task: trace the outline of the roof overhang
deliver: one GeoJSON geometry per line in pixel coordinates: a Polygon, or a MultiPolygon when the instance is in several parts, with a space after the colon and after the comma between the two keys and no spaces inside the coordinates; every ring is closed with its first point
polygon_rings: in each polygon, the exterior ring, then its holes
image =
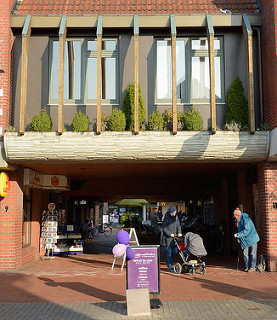
{"type": "MultiPolygon", "coordinates": [[[[239,27],[243,25],[243,14],[210,14],[211,20],[213,27],[239,27]]],[[[190,14],[186,15],[180,14],[175,14],[175,22],[177,28],[184,27],[207,27],[206,14],[190,14]]],[[[103,28],[134,28],[134,15],[103,15],[103,28]]],[[[67,28],[97,28],[98,15],[67,15],[67,28]]],[[[139,20],[140,28],[161,28],[170,27],[170,15],[139,15],[139,20]]],[[[60,24],[62,15],[53,15],[49,16],[39,15],[32,15],[31,24],[31,28],[58,28],[60,24]]],[[[11,28],[23,28],[24,23],[26,16],[24,15],[11,16],[11,28]]],[[[248,17],[250,24],[257,27],[262,25],[262,18],[261,14],[249,14],[248,17]]]]}
{"type": "Polygon", "coordinates": [[[277,128],[276,128],[270,132],[270,150],[268,160],[271,161],[277,161],[277,128]]]}

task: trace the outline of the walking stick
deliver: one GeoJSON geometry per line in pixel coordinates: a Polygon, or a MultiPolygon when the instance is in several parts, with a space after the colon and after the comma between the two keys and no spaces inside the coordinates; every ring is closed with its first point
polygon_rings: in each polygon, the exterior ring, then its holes
{"type": "Polygon", "coordinates": [[[239,263],[240,249],[239,247],[238,252],[237,261],[237,265],[236,270],[238,270],[239,263]]]}

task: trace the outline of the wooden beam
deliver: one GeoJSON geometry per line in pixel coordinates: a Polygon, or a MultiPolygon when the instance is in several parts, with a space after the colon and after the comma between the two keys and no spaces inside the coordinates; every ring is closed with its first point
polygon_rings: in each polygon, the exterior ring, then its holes
{"type": "Polygon", "coordinates": [[[254,90],[253,57],[253,40],[252,36],[253,34],[252,30],[247,14],[243,14],[243,30],[245,41],[246,52],[247,70],[248,93],[248,114],[249,126],[251,134],[255,133],[255,109],[254,94],[254,90]]]}
{"type": "Polygon", "coordinates": [[[177,34],[175,20],[175,16],[171,14],[170,18],[171,32],[171,37],[172,57],[172,132],[174,135],[177,134],[177,92],[176,88],[177,84],[176,79],[176,36],[177,34]]]}
{"type": "Polygon", "coordinates": [[[28,15],[25,19],[25,20],[22,32],[22,51],[21,72],[21,87],[20,108],[20,115],[19,132],[22,136],[25,132],[26,120],[26,115],[27,93],[27,80],[28,60],[28,56],[29,42],[31,31],[31,16],[28,15]]]}
{"type": "Polygon", "coordinates": [[[99,15],[97,25],[97,134],[101,134],[101,125],[102,127],[101,120],[101,94],[102,80],[101,76],[102,62],[102,33],[103,17],[99,15]]]}
{"type": "Polygon", "coordinates": [[[65,46],[67,30],[66,25],[67,16],[62,16],[60,23],[59,34],[59,93],[58,114],[58,134],[62,135],[64,126],[63,119],[64,95],[64,71],[65,51],[65,46]]]}
{"type": "Polygon", "coordinates": [[[211,127],[211,131],[214,135],[216,132],[216,107],[215,86],[215,66],[214,45],[214,27],[213,29],[212,21],[210,15],[206,15],[207,27],[208,46],[209,54],[209,62],[210,90],[210,107],[211,127]]]}
{"type": "Polygon", "coordinates": [[[139,53],[139,22],[138,17],[136,14],[134,17],[134,78],[135,90],[134,95],[135,93],[134,100],[134,104],[135,102],[134,109],[134,133],[137,134],[139,133],[139,61],[138,57],[139,53]]]}

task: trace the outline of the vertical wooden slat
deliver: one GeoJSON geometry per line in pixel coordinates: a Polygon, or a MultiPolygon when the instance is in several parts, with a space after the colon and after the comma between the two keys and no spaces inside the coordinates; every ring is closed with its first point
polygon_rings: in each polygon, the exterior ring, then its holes
{"type": "Polygon", "coordinates": [[[177,134],[177,96],[176,98],[177,92],[176,71],[176,33],[177,35],[175,20],[174,14],[170,16],[171,28],[171,38],[172,58],[172,132],[173,134],[177,134]]]}
{"type": "Polygon", "coordinates": [[[98,19],[97,30],[97,134],[101,134],[101,93],[102,81],[101,77],[102,67],[102,23],[103,17],[99,15],[98,19]]]}
{"type": "Polygon", "coordinates": [[[214,135],[216,132],[216,107],[215,86],[215,66],[214,45],[214,31],[211,18],[210,15],[206,15],[207,25],[208,46],[209,56],[209,68],[210,74],[209,72],[210,80],[210,107],[211,127],[211,131],[214,135]]]}
{"type": "Polygon", "coordinates": [[[27,80],[28,60],[28,56],[29,42],[31,31],[31,16],[27,16],[25,19],[24,25],[22,33],[22,51],[21,72],[21,87],[20,108],[20,115],[19,132],[22,136],[25,132],[26,120],[26,115],[27,93],[27,80]]]}
{"type": "Polygon", "coordinates": [[[253,63],[253,40],[252,36],[253,34],[252,30],[247,14],[243,14],[243,30],[245,41],[246,52],[247,70],[248,93],[248,115],[250,131],[252,134],[255,133],[255,112],[254,91],[254,84],[253,63]]]}
{"type": "Polygon", "coordinates": [[[139,30],[138,15],[134,16],[134,79],[135,88],[134,103],[134,133],[137,134],[139,133],[139,61],[138,57],[139,53],[138,54],[139,48],[139,30]]]}
{"type": "Polygon", "coordinates": [[[62,16],[60,24],[59,37],[59,93],[58,114],[58,134],[62,135],[64,126],[63,119],[64,96],[64,69],[65,51],[66,33],[67,35],[66,22],[66,16],[62,16]]]}

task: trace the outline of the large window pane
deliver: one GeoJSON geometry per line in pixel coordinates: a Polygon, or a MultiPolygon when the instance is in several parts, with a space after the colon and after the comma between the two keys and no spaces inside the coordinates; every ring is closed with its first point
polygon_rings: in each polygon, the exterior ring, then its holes
{"type": "Polygon", "coordinates": [[[215,90],[216,98],[221,99],[222,97],[221,79],[221,58],[219,57],[215,57],[215,90]]]}
{"type": "Polygon", "coordinates": [[[102,83],[102,99],[116,99],[116,59],[114,58],[105,58],[103,62],[102,69],[103,67],[102,78],[103,76],[102,83]]]}
{"type": "Polygon", "coordinates": [[[177,92],[177,99],[184,99],[185,97],[185,87],[186,83],[185,82],[186,78],[185,71],[186,73],[185,62],[185,41],[183,40],[180,40],[176,41],[176,72],[177,92]]]}
{"type": "Polygon", "coordinates": [[[172,74],[171,51],[171,42],[169,41],[157,41],[157,94],[157,98],[160,99],[170,99],[172,96],[172,74]]]}
{"type": "Polygon", "coordinates": [[[87,99],[97,99],[97,58],[88,58],[87,67],[87,99]]]}
{"type": "MultiPolygon", "coordinates": [[[[81,41],[66,41],[65,47],[64,70],[64,99],[80,99],[81,95],[81,41]]],[[[59,41],[53,41],[52,62],[52,99],[57,100],[59,97],[59,41]]]]}
{"type": "Polygon", "coordinates": [[[192,64],[191,85],[191,91],[192,99],[208,99],[209,97],[210,86],[209,77],[209,58],[207,57],[192,57],[192,64]]]}

